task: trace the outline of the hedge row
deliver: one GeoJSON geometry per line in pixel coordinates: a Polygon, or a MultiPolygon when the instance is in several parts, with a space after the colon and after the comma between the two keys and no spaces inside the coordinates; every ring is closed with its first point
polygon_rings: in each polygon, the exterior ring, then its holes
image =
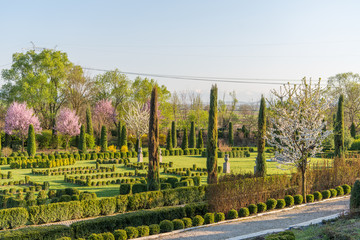
{"type": "Polygon", "coordinates": [[[22,160],[15,160],[10,163],[10,168],[15,169],[35,168],[49,168],[62,166],[71,165],[75,164],[75,159],[73,158],[63,158],[51,160],[47,159],[46,160],[40,159],[34,159],[28,158],[30,159],[22,160]]]}
{"type": "Polygon", "coordinates": [[[136,179],[133,178],[129,179],[130,178],[115,179],[103,181],[94,181],[90,179],[82,180],[84,179],[76,179],[73,177],[67,177],[65,180],[65,182],[67,182],[82,186],[102,186],[114,184],[131,183],[142,183],[136,179]]]}
{"type": "MultiPolygon", "coordinates": [[[[146,170],[148,168],[148,164],[147,162],[143,162],[139,163],[135,162],[137,163],[129,163],[125,164],[125,167],[141,170],[146,170]]],[[[166,168],[173,167],[173,162],[168,162],[170,163],[159,163],[159,167],[162,168],[166,168]]]]}
{"type": "Polygon", "coordinates": [[[42,170],[38,170],[32,169],[32,174],[37,175],[44,175],[49,176],[56,175],[75,174],[87,174],[103,172],[114,172],[115,170],[115,166],[111,167],[101,167],[98,169],[97,169],[94,167],[82,167],[66,168],[50,169],[42,170]]]}
{"type": "MultiPolygon", "coordinates": [[[[227,154],[229,155],[229,158],[247,157],[250,157],[250,152],[247,150],[231,150],[233,151],[228,151],[224,152],[218,151],[218,158],[224,158],[226,153],[227,154]]],[[[207,152],[205,151],[203,152],[202,153],[202,157],[206,157],[207,156],[207,152]]]]}

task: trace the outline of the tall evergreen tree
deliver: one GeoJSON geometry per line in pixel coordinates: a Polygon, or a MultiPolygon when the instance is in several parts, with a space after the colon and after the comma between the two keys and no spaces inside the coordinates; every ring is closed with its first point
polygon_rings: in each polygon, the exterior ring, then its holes
{"type": "Polygon", "coordinates": [[[11,135],[10,135],[6,133],[5,134],[5,140],[4,147],[10,147],[11,141],[11,135]]]}
{"type": "Polygon", "coordinates": [[[177,148],[177,141],[176,126],[176,122],[174,121],[173,120],[171,128],[172,142],[172,146],[175,148],[177,148]]]}
{"type": "Polygon", "coordinates": [[[266,127],[266,106],[265,99],[262,95],[260,106],[258,118],[258,131],[257,142],[258,152],[257,156],[256,161],[255,175],[257,176],[264,177],[266,174],[266,168],[265,147],[266,127]]]}
{"type": "Polygon", "coordinates": [[[136,141],[135,148],[138,153],[140,147],[142,147],[141,140],[141,138],[137,138],[136,141]]]}
{"type": "Polygon", "coordinates": [[[196,146],[196,139],[195,124],[193,120],[191,123],[190,133],[189,140],[189,148],[195,148],[196,146]]]}
{"type": "MultiPolygon", "coordinates": [[[[36,151],[36,147],[35,134],[34,128],[32,124],[30,124],[29,127],[28,131],[27,148],[27,152],[29,156],[35,156],[36,151]]],[[[1,150],[1,146],[0,144],[0,148],[1,150]]],[[[1,140],[0,143],[1,145],[1,140]]]]}
{"type": "Polygon", "coordinates": [[[171,130],[169,130],[167,135],[166,142],[167,146],[166,144],[166,149],[168,150],[172,150],[173,146],[172,148],[172,143],[171,130]]]}
{"type": "Polygon", "coordinates": [[[88,107],[86,111],[86,132],[87,136],[85,135],[87,144],[87,148],[88,146],[90,149],[94,148],[95,144],[94,131],[93,132],[92,117],[90,107],[88,107]]]}
{"type": "Polygon", "coordinates": [[[188,149],[188,139],[187,130],[185,127],[183,131],[183,136],[182,143],[181,147],[183,150],[188,149]]]}
{"type": "Polygon", "coordinates": [[[203,131],[201,128],[198,133],[197,144],[197,148],[204,148],[203,137],[203,131]]]}
{"type": "Polygon", "coordinates": [[[356,137],[356,128],[354,122],[352,122],[350,129],[350,133],[353,139],[354,138],[356,137]]]}
{"type": "Polygon", "coordinates": [[[149,139],[149,144],[148,148],[149,154],[148,179],[148,190],[151,191],[159,190],[160,188],[159,162],[159,130],[158,107],[158,91],[157,86],[154,86],[151,96],[150,107],[149,131],[148,137],[149,139]]]}
{"type": "Polygon", "coordinates": [[[233,130],[233,126],[232,122],[229,122],[229,128],[228,133],[229,131],[228,135],[229,133],[228,138],[228,143],[230,147],[233,147],[234,145],[234,139],[233,130]]]}
{"type": "Polygon", "coordinates": [[[345,149],[344,140],[344,108],[343,106],[344,98],[342,94],[339,96],[338,107],[334,129],[334,135],[335,151],[334,153],[335,157],[339,158],[343,158],[345,149]]]}
{"type": "Polygon", "coordinates": [[[122,126],[121,135],[121,147],[123,146],[127,146],[127,130],[125,125],[122,126]]]}
{"type": "Polygon", "coordinates": [[[217,157],[218,159],[217,153],[218,147],[217,149],[218,139],[218,128],[217,115],[218,117],[217,110],[218,110],[217,103],[217,98],[218,92],[217,85],[213,85],[211,89],[210,96],[210,104],[209,115],[208,128],[207,151],[207,166],[208,178],[207,180],[208,184],[213,184],[217,183],[217,157]]]}
{"type": "Polygon", "coordinates": [[[120,150],[121,148],[122,145],[121,144],[122,135],[121,133],[122,127],[120,121],[118,122],[117,131],[117,146],[120,150]]]}
{"type": "Polygon", "coordinates": [[[79,146],[78,147],[80,152],[85,153],[86,153],[87,149],[86,148],[86,134],[85,127],[83,124],[80,129],[80,130],[79,146]]]}
{"type": "Polygon", "coordinates": [[[107,137],[107,131],[106,126],[103,125],[101,131],[101,141],[100,143],[101,147],[101,151],[103,152],[107,151],[108,146],[107,137]]]}

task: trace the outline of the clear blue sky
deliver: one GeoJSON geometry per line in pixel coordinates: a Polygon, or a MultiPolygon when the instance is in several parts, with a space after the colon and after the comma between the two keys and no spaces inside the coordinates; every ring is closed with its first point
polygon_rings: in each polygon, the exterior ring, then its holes
{"type": "MultiPolygon", "coordinates": [[[[360,72],[360,1],[255,1],[198,0],[158,1],[135,1],[79,1],[10,1],[2,0],[0,4],[0,66],[11,63],[12,54],[31,47],[30,40],[38,47],[54,48],[67,52],[71,61],[85,67],[108,69],[118,68],[123,71],[179,75],[277,79],[300,79],[305,76],[315,79],[320,77],[324,79],[341,72],[360,72]]],[[[254,101],[259,99],[262,93],[267,95],[270,89],[279,87],[275,85],[241,84],[218,83],[221,96],[223,92],[235,90],[239,99],[243,101],[254,101]]],[[[158,82],[165,85],[171,90],[199,90],[207,97],[211,83],[157,78],[158,82]]]]}

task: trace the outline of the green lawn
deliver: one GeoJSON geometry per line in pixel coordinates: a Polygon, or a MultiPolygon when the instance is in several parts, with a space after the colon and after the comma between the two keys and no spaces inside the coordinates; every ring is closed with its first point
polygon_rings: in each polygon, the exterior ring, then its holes
{"type": "MultiPolygon", "coordinates": [[[[99,197],[113,196],[118,194],[119,190],[119,185],[111,185],[91,187],[81,186],[64,182],[64,175],[49,176],[37,175],[31,174],[31,169],[11,169],[8,165],[0,166],[1,172],[13,171],[13,180],[23,180],[28,175],[32,181],[40,182],[49,181],[50,183],[50,189],[58,189],[70,187],[75,187],[82,191],[88,190],[86,191],[96,192],[99,197]]],[[[186,168],[193,167],[194,164],[201,168],[206,168],[206,158],[199,156],[163,156],[163,162],[174,162],[174,168],[186,168]]],[[[235,173],[244,172],[254,172],[256,153],[251,153],[251,156],[247,158],[230,158],[231,171],[235,173]]],[[[279,163],[271,162],[267,162],[268,174],[275,174],[290,173],[290,170],[282,170],[277,167],[279,163]]],[[[95,166],[95,160],[90,161],[77,161],[75,165],[60,167],[63,168],[85,166],[95,166]]],[[[125,168],[123,164],[116,164],[116,172],[133,171],[135,169],[125,168]]],[[[4,187],[0,187],[3,189],[8,188],[18,188],[21,186],[8,186],[4,187]]],[[[224,159],[218,159],[218,166],[222,166],[224,159]]],[[[206,185],[206,177],[202,177],[201,182],[206,185]]],[[[6,182],[11,181],[8,179],[0,179],[0,182],[6,182]]],[[[172,176],[167,174],[161,173],[161,177],[172,176]]],[[[131,158],[130,162],[136,162],[137,158],[131,158]]],[[[270,159],[270,153],[265,156],[270,159]]],[[[113,166],[110,164],[106,164],[106,166],[113,166]]],[[[146,157],[143,161],[147,161],[146,157]]],[[[102,180],[108,180],[107,178],[102,180]]]]}

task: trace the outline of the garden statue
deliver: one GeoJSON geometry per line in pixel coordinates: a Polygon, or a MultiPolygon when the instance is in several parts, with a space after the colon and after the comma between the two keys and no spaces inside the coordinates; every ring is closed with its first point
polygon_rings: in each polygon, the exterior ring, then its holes
{"type": "Polygon", "coordinates": [[[226,161],[223,163],[223,173],[230,173],[230,165],[229,158],[229,154],[225,154],[224,160],[226,161]]]}
{"type": "Polygon", "coordinates": [[[139,163],[143,162],[143,156],[142,149],[143,148],[139,147],[138,152],[138,158],[137,162],[139,163]]]}

